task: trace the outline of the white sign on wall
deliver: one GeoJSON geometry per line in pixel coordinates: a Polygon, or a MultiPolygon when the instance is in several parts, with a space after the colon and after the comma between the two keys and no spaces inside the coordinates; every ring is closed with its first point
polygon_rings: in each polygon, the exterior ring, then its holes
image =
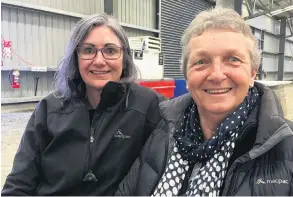
{"type": "Polygon", "coordinates": [[[36,72],[47,72],[47,67],[31,67],[31,71],[36,72]]]}

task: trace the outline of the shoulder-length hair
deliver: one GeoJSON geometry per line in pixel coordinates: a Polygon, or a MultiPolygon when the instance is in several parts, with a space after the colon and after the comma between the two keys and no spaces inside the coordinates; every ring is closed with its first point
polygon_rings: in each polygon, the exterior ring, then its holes
{"type": "Polygon", "coordinates": [[[55,96],[64,100],[70,100],[73,94],[73,90],[70,86],[70,81],[74,80],[81,82],[77,86],[78,90],[85,96],[85,85],[83,81],[79,72],[77,58],[76,47],[81,44],[86,37],[93,28],[97,26],[106,26],[112,30],[116,35],[119,39],[124,50],[123,55],[123,70],[121,78],[121,82],[131,82],[135,81],[138,77],[138,71],[134,64],[133,60],[131,56],[130,48],[128,40],[126,33],[123,29],[119,24],[116,18],[105,13],[101,13],[88,16],[80,20],[76,25],[69,40],[69,42],[65,54],[62,59],[60,63],[57,71],[54,77],[53,86],[54,90],[53,91],[55,96]]]}

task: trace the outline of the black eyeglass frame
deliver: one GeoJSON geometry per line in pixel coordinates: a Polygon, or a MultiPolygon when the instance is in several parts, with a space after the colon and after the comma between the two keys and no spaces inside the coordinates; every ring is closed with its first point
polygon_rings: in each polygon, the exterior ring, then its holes
{"type": "Polygon", "coordinates": [[[101,51],[103,57],[107,60],[115,60],[120,58],[121,56],[122,51],[125,51],[125,48],[124,47],[120,47],[114,44],[109,45],[102,48],[98,48],[90,44],[82,44],[84,45],[77,46],[76,49],[77,56],[83,60],[91,60],[96,58],[98,52],[101,51]],[[83,46],[86,45],[93,47],[96,51],[95,52],[95,54],[93,58],[82,58],[79,54],[78,49],[82,47],[83,46]],[[115,46],[115,47],[120,49],[119,57],[115,58],[117,57],[113,58],[105,57],[104,53],[103,52],[103,51],[105,48],[109,48],[111,46],[115,46]]]}

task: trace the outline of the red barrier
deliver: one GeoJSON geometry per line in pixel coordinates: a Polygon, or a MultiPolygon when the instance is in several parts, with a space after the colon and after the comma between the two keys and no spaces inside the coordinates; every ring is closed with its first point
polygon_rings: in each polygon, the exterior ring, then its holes
{"type": "Polygon", "coordinates": [[[157,92],[168,98],[172,98],[174,97],[175,81],[172,79],[165,79],[163,80],[156,80],[152,81],[152,80],[147,81],[143,81],[139,82],[140,85],[154,89],[157,92]]]}

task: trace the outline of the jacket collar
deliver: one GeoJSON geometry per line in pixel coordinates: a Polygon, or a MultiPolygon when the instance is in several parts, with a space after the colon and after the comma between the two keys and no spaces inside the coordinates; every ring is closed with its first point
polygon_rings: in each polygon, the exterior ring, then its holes
{"type": "Polygon", "coordinates": [[[186,93],[186,94],[180,96],[176,98],[162,102],[161,102],[159,106],[161,111],[162,116],[167,122],[171,122],[177,124],[177,123],[183,115],[183,114],[185,110],[193,101],[192,97],[191,97],[190,93],[186,93]]]}
{"type": "Polygon", "coordinates": [[[293,131],[292,131],[287,123],[284,118],[282,107],[276,95],[273,90],[264,85],[259,83],[255,83],[255,85],[261,93],[261,98],[259,110],[258,121],[258,126],[256,140],[253,149],[249,153],[251,159],[255,158],[261,155],[269,150],[287,137],[293,135],[293,131]]]}
{"type": "MultiPolygon", "coordinates": [[[[121,106],[121,102],[123,102],[125,97],[128,100],[129,92],[128,84],[124,83],[115,82],[109,81],[104,87],[101,93],[101,100],[97,108],[97,110],[116,110],[121,106]]],[[[74,101],[75,105],[78,105],[78,103],[87,105],[86,103],[88,102],[85,95],[86,89],[84,83],[81,79],[68,79],[68,84],[73,93],[72,102],[74,101]]],[[[127,101],[126,100],[126,105],[122,107],[128,108],[127,107],[128,101],[127,101]]]]}
{"type": "Polygon", "coordinates": [[[111,81],[107,83],[103,89],[101,95],[101,100],[97,108],[98,109],[102,110],[105,109],[112,109],[112,110],[116,109],[121,105],[119,104],[125,100],[121,98],[127,97],[126,96],[128,93],[125,84],[117,83],[119,82],[113,82],[111,81]]]}
{"type": "MultiPolygon", "coordinates": [[[[255,87],[259,90],[261,97],[259,107],[258,122],[258,126],[255,147],[258,147],[265,143],[269,143],[271,145],[266,147],[266,149],[270,148],[288,136],[293,135],[293,131],[289,127],[284,118],[283,111],[280,103],[276,95],[273,90],[266,86],[260,83],[255,82],[255,87]]],[[[161,113],[163,118],[172,123],[177,124],[183,114],[185,109],[191,104],[193,100],[189,92],[179,97],[169,100],[160,103],[160,107],[161,113]]]]}

